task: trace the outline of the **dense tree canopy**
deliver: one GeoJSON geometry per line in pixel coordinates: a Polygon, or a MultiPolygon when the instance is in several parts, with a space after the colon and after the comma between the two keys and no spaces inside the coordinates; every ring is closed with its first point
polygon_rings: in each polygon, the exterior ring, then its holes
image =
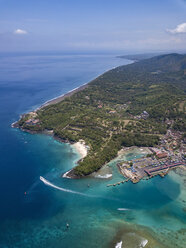
{"type": "Polygon", "coordinates": [[[176,130],[185,131],[185,113],[186,103],[185,99],[186,79],[186,55],[171,54],[169,55],[163,55],[131,64],[126,66],[121,66],[105,73],[89,83],[88,87],[78,92],[56,104],[46,106],[37,111],[37,117],[40,121],[38,125],[27,125],[25,121],[30,117],[26,115],[20,120],[19,125],[24,128],[31,130],[40,131],[46,129],[52,129],[57,136],[66,141],[75,142],[81,139],[85,140],[86,144],[90,146],[90,150],[87,157],[75,168],[74,172],[78,175],[87,175],[94,171],[99,169],[102,165],[108,162],[116,156],[119,149],[123,146],[152,146],[157,144],[160,136],[165,133],[169,125],[167,120],[173,120],[174,124],[173,126],[176,130]],[[148,115],[143,115],[144,110],[148,115]]]}

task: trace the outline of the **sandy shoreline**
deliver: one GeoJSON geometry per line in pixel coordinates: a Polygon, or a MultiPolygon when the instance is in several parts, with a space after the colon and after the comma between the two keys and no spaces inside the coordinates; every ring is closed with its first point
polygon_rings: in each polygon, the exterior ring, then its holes
{"type": "MultiPolygon", "coordinates": [[[[37,111],[47,106],[58,103],[65,99],[65,98],[69,97],[78,92],[83,90],[89,86],[89,84],[98,78],[105,73],[115,68],[115,67],[108,70],[99,75],[95,78],[87,83],[73,89],[66,93],[56,97],[52,99],[47,101],[37,108],[28,113],[33,113],[37,115],[37,111]]],[[[72,147],[76,149],[76,150],[80,155],[80,160],[81,160],[87,156],[88,151],[89,147],[87,146],[83,140],[81,140],[74,144],[72,144],[72,147]]],[[[62,175],[62,177],[71,178],[75,177],[74,176],[73,173],[73,167],[72,169],[62,175]]],[[[17,120],[15,123],[14,121],[11,125],[12,128],[19,128],[19,125],[17,120]]],[[[30,133],[39,133],[36,131],[30,131],[22,129],[22,131],[26,131],[30,133]]],[[[53,131],[52,131],[49,133],[44,131],[40,132],[43,133],[53,135],[53,131]]],[[[67,141],[65,141],[60,138],[60,142],[70,143],[67,141]]],[[[20,120],[25,114],[21,114],[23,115],[20,115],[20,120]]],[[[58,139],[56,136],[55,138],[58,140],[58,139]]],[[[110,174],[109,177],[111,176],[110,174]]]]}
{"type": "Polygon", "coordinates": [[[91,82],[87,83],[75,88],[72,90],[71,90],[65,94],[63,94],[52,99],[47,101],[38,108],[37,107],[36,111],[43,108],[44,107],[48,106],[49,105],[58,103],[63,100],[67,97],[69,97],[78,92],[88,87],[88,84],[91,82]]]}
{"type": "MultiPolygon", "coordinates": [[[[47,106],[58,103],[65,99],[65,98],[69,97],[78,92],[88,87],[88,85],[90,82],[87,83],[73,89],[66,93],[56,97],[52,99],[47,101],[43,104],[34,110],[33,110],[29,112],[28,113],[28,114],[32,112],[32,113],[36,113],[39,110],[47,106]]],[[[21,114],[19,120],[12,123],[11,126],[12,128],[16,128],[17,126],[18,121],[21,119],[24,114],[21,114]]]]}
{"type": "MultiPolygon", "coordinates": [[[[84,140],[79,140],[79,141],[71,145],[73,149],[74,148],[80,155],[80,160],[81,160],[87,156],[88,152],[88,147],[86,145],[84,140]]],[[[73,167],[72,169],[66,172],[61,176],[64,178],[72,178],[71,175],[72,171],[73,173],[73,167]]]]}
{"type": "Polygon", "coordinates": [[[76,151],[80,154],[81,158],[82,159],[87,156],[88,150],[84,140],[81,140],[72,145],[72,147],[76,149],[76,151]]]}
{"type": "Polygon", "coordinates": [[[58,103],[63,100],[67,97],[69,97],[78,92],[88,87],[91,82],[92,82],[104,74],[104,73],[109,72],[109,71],[114,69],[118,67],[114,67],[110,69],[105,71],[90,81],[71,90],[66,93],[63,94],[52,99],[47,101],[35,110],[36,111],[43,108],[44,107],[48,106],[49,105],[58,103]]]}

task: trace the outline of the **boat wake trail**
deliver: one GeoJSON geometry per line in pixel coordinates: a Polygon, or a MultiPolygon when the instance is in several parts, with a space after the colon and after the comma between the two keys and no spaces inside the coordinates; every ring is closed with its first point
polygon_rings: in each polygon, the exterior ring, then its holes
{"type": "MultiPolygon", "coordinates": [[[[65,192],[69,193],[74,194],[80,195],[88,197],[101,199],[113,201],[122,202],[122,201],[117,199],[104,197],[96,195],[91,195],[79,192],[64,188],[60,187],[56,185],[55,185],[46,179],[44,177],[40,176],[40,180],[46,185],[59,190],[65,192]]],[[[118,208],[119,211],[125,211],[130,209],[118,208]]]]}
{"type": "Polygon", "coordinates": [[[75,194],[79,194],[80,195],[92,197],[92,196],[86,194],[71,190],[60,187],[53,184],[44,178],[45,177],[40,176],[40,180],[46,185],[52,187],[61,191],[70,193],[75,194]]]}

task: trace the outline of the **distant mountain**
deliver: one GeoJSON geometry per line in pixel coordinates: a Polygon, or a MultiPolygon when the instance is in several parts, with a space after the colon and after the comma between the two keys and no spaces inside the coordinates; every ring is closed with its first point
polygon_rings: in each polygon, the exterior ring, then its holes
{"type": "Polygon", "coordinates": [[[116,56],[119,58],[130,59],[128,60],[138,61],[151,58],[155,56],[157,56],[161,54],[159,53],[148,53],[144,54],[138,54],[130,55],[126,55],[116,56]]]}
{"type": "Polygon", "coordinates": [[[146,78],[145,82],[146,81],[157,83],[160,79],[161,83],[170,83],[177,87],[181,89],[185,89],[186,91],[186,55],[185,55],[173,53],[171,54],[161,55],[157,56],[147,59],[139,61],[129,65],[123,66],[121,66],[115,69],[120,75],[123,79],[127,76],[131,80],[136,80],[137,77],[138,79],[139,80],[143,80],[144,82],[144,77],[146,78]]]}
{"type": "Polygon", "coordinates": [[[166,71],[180,71],[186,69],[186,55],[178,54],[175,53],[171,54],[161,55],[140,61],[140,63],[133,64],[134,67],[139,67],[140,69],[145,68],[146,71],[160,70],[165,72],[166,71]]]}

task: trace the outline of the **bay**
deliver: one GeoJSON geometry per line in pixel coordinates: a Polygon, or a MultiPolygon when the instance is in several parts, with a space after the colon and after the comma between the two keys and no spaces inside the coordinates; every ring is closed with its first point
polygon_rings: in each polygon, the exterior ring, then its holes
{"type": "MultiPolygon", "coordinates": [[[[123,239],[122,247],[135,247],[140,240],[148,239],[148,243],[144,242],[147,248],[150,242],[155,244],[157,239],[173,247],[177,244],[184,248],[184,240],[181,230],[185,228],[185,217],[183,195],[185,190],[181,176],[173,173],[163,179],[157,177],[148,181],[142,181],[135,185],[129,182],[117,187],[107,187],[107,184],[121,181],[122,177],[117,170],[116,159],[109,164],[109,168],[112,172],[112,178],[94,178],[90,177],[79,180],[61,178],[62,174],[73,167],[79,158],[79,154],[68,144],[63,144],[48,136],[39,134],[34,135],[11,128],[11,123],[17,120],[21,114],[36,108],[48,100],[65,93],[88,82],[109,69],[131,62],[111,55],[102,55],[44,54],[10,55],[2,54],[0,58],[0,182],[0,197],[1,201],[0,208],[0,247],[66,247],[113,247],[123,239]],[[61,190],[45,185],[40,179],[40,175],[54,185],[61,188],[61,190]],[[135,233],[135,241],[131,242],[131,233],[135,233]],[[126,210],[120,212],[117,208],[126,210]],[[68,222],[70,228],[65,228],[68,222]],[[140,234],[139,230],[144,230],[140,234]]],[[[130,159],[137,155],[130,153],[126,159],[130,159]]]]}

